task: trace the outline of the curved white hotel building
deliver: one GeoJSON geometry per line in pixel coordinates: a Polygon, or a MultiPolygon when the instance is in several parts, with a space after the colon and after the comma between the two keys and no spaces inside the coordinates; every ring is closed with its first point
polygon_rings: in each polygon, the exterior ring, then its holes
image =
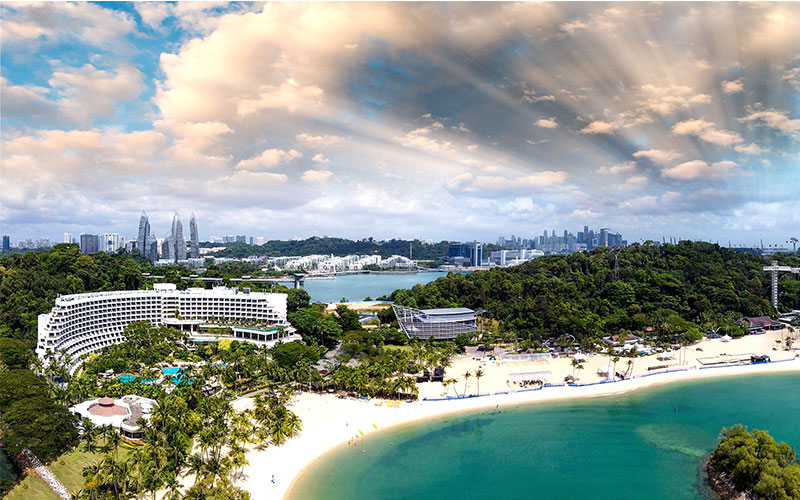
{"type": "Polygon", "coordinates": [[[138,321],[147,321],[155,325],[165,325],[194,331],[199,325],[213,319],[224,324],[228,320],[254,320],[276,326],[287,326],[287,295],[280,293],[266,293],[220,287],[212,289],[192,288],[180,292],[173,283],[154,284],[154,290],[116,291],[88,293],[59,296],[50,314],[41,314],[38,318],[38,334],[37,355],[43,359],[48,351],[64,351],[77,361],[80,357],[109,345],[124,342],[123,330],[128,324],[138,321]]]}

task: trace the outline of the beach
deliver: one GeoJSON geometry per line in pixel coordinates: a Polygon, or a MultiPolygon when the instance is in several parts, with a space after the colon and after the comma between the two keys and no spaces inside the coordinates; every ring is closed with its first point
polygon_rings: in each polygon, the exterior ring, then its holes
{"type": "MultiPolygon", "coordinates": [[[[480,368],[486,373],[480,380],[480,397],[454,398],[453,388],[448,389],[451,399],[443,399],[445,392],[440,382],[420,383],[420,399],[411,403],[347,398],[341,399],[331,394],[301,393],[289,406],[302,419],[303,429],[299,436],[288,440],[282,447],[269,447],[262,450],[252,447],[246,456],[249,463],[241,479],[234,483],[250,492],[253,499],[286,499],[293,481],[308,466],[337,446],[359,446],[360,437],[396,426],[455,413],[492,407],[619,394],[656,385],[701,378],[761,373],[800,372],[800,360],[794,352],[772,349],[788,333],[784,330],[749,336],[725,342],[720,339],[707,339],[685,349],[682,356],[683,364],[678,364],[679,352],[675,352],[675,361],[659,361],[655,354],[635,358],[630,379],[611,383],[596,383],[606,380],[598,373],[598,368],[609,367],[608,356],[592,355],[583,363],[584,369],[576,373],[578,383],[591,385],[545,387],[540,390],[525,390],[509,382],[511,373],[547,371],[552,373],[551,384],[563,384],[563,378],[574,373],[571,359],[559,358],[542,361],[490,361],[486,357],[464,356],[454,358],[446,376],[460,380],[455,385],[460,395],[464,393],[464,372],[480,368]],[[697,359],[724,355],[728,356],[740,354],[765,354],[771,356],[771,363],[705,367],[697,359]],[[665,369],[647,370],[653,366],[670,365],[665,369]]],[[[239,411],[252,407],[252,398],[243,398],[234,402],[234,407],[239,411]]],[[[468,380],[466,391],[468,395],[476,393],[478,384],[474,376],[468,380]]],[[[627,371],[627,357],[617,363],[616,372],[627,371]]],[[[362,448],[367,455],[370,449],[362,448]]]]}

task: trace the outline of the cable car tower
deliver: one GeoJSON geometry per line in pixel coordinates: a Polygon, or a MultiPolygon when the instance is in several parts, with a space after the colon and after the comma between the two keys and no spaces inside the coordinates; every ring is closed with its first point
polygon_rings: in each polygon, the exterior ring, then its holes
{"type": "Polygon", "coordinates": [[[790,272],[796,274],[800,274],[800,268],[793,268],[789,266],[782,266],[778,265],[778,262],[773,260],[770,266],[765,266],[762,270],[771,272],[771,294],[772,304],[777,310],[778,302],[778,272],[790,272]]]}

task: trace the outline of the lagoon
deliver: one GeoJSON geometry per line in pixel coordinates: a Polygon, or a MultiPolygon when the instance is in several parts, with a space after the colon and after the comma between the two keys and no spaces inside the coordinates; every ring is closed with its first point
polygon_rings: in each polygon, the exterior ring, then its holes
{"type": "Polygon", "coordinates": [[[660,500],[691,500],[708,497],[703,485],[701,463],[717,441],[721,428],[739,423],[770,432],[778,441],[785,441],[796,448],[800,446],[800,375],[793,374],[736,376],[683,382],[624,394],[585,400],[518,406],[438,418],[428,422],[411,424],[364,438],[355,446],[343,446],[324,456],[301,475],[289,496],[290,500],[332,499],[361,499],[406,500],[428,498],[440,500],[501,499],[565,499],[570,498],[660,500]]]}
{"type": "Polygon", "coordinates": [[[321,302],[326,303],[337,302],[344,298],[351,302],[363,300],[368,297],[376,300],[378,296],[388,295],[395,290],[410,288],[417,284],[424,284],[447,275],[447,272],[434,271],[430,272],[407,273],[363,274],[338,275],[335,279],[305,279],[303,288],[310,294],[312,302],[321,302]]]}

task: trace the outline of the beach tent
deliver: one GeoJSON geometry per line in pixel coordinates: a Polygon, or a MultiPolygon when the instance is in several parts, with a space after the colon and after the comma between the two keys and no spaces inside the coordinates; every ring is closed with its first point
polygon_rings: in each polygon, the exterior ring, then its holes
{"type": "Polygon", "coordinates": [[[722,342],[728,342],[732,339],[731,338],[730,336],[726,334],[727,335],[722,336],[721,339],[722,342]]]}
{"type": "Polygon", "coordinates": [[[588,357],[585,355],[581,353],[577,353],[574,355],[574,359],[579,362],[584,362],[588,361],[588,357]]]}

